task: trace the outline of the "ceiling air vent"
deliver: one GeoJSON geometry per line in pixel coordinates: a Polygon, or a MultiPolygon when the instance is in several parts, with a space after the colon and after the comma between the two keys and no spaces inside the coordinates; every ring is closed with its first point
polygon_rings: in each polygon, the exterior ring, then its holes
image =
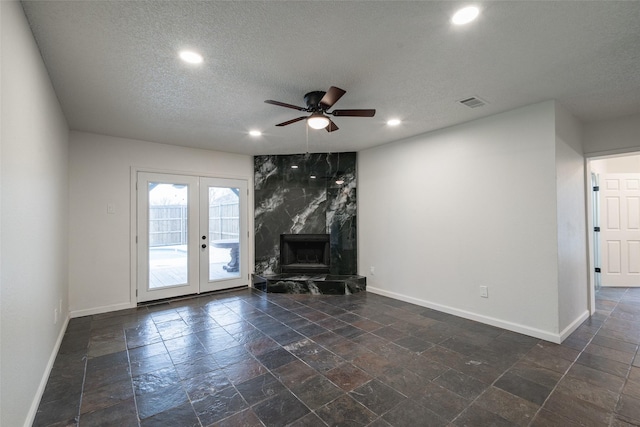
{"type": "Polygon", "coordinates": [[[476,108],[484,106],[488,103],[477,97],[472,97],[457,101],[461,104],[466,106],[470,108],[476,108]]]}

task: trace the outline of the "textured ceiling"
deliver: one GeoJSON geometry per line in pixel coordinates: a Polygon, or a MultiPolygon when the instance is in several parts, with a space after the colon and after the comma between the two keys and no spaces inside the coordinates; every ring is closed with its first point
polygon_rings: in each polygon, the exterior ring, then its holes
{"type": "Polygon", "coordinates": [[[450,16],[462,3],[450,1],[278,1],[260,2],[238,1],[47,1],[23,1],[23,6],[71,129],[157,142],[249,154],[316,152],[356,151],[537,102],[556,99],[584,122],[640,113],[640,1],[513,1],[479,3],[482,11],[478,20],[463,28],[450,25],[450,16]],[[328,89],[332,85],[348,91],[335,108],[377,108],[375,118],[335,117],[339,132],[307,130],[304,121],[282,128],[273,125],[302,115],[296,111],[263,103],[267,98],[302,106],[305,92],[328,89]],[[180,49],[194,49],[206,58],[199,66],[185,64],[176,57],[180,49]],[[475,94],[489,103],[483,108],[471,109],[456,102],[475,94]],[[390,117],[400,117],[404,124],[393,129],[384,124],[390,117]],[[248,136],[249,129],[259,129],[265,133],[258,139],[248,136]]]}

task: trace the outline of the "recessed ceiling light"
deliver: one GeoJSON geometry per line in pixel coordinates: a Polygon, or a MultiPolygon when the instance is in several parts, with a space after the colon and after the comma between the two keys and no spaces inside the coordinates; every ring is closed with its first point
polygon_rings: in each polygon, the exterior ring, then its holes
{"type": "Polygon", "coordinates": [[[179,54],[180,58],[184,61],[193,64],[203,63],[203,57],[199,54],[195,52],[191,51],[181,51],[179,54]]]}
{"type": "Polygon", "coordinates": [[[250,130],[248,134],[254,137],[258,137],[262,135],[262,132],[258,130],[250,130]]]}
{"type": "Polygon", "coordinates": [[[391,119],[387,121],[387,125],[390,126],[398,126],[401,122],[401,120],[399,119],[391,119]]]}
{"type": "Polygon", "coordinates": [[[452,23],[456,25],[463,25],[471,22],[476,19],[479,14],[479,9],[474,6],[469,6],[461,9],[456,12],[451,19],[452,23]]]}

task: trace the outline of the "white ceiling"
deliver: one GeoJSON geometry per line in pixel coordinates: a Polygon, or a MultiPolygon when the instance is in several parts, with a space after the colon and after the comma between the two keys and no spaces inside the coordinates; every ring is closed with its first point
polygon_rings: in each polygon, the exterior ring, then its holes
{"type": "Polygon", "coordinates": [[[482,9],[479,19],[466,27],[454,27],[449,20],[453,12],[465,3],[450,1],[151,1],[23,1],[23,6],[71,129],[157,142],[249,154],[285,154],[311,152],[356,151],[537,102],[555,98],[583,122],[587,122],[640,113],[640,1],[506,1],[477,3],[482,9]],[[281,128],[273,125],[303,115],[297,111],[263,103],[267,98],[302,106],[305,92],[328,89],[332,85],[348,91],[335,108],[377,108],[375,118],[334,117],[340,131],[308,130],[303,121],[281,128]],[[197,67],[178,60],[179,49],[198,50],[206,60],[197,67]],[[484,108],[469,109],[456,101],[475,95],[489,102],[484,108]],[[384,124],[391,116],[403,119],[403,125],[392,129],[384,124]],[[248,136],[249,129],[259,129],[265,134],[258,138],[248,136]]]}

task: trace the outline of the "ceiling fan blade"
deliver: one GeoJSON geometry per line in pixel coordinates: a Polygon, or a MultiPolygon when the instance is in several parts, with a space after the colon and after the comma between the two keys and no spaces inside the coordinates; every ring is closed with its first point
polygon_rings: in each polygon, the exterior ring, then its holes
{"type": "Polygon", "coordinates": [[[289,125],[296,122],[306,119],[307,119],[307,116],[302,116],[288,121],[277,124],[275,125],[279,127],[280,127],[289,125]]]}
{"type": "Polygon", "coordinates": [[[328,114],[335,116],[342,116],[363,117],[373,117],[377,111],[374,109],[342,109],[340,110],[335,110],[328,114]]]}
{"type": "Polygon", "coordinates": [[[329,123],[325,129],[329,132],[337,131],[339,129],[335,123],[329,119],[329,123]]]}
{"type": "Polygon", "coordinates": [[[307,109],[303,107],[296,106],[294,105],[281,102],[272,100],[266,100],[263,102],[270,104],[287,108],[295,109],[301,111],[307,111],[307,109]]]}
{"type": "Polygon", "coordinates": [[[320,99],[319,105],[325,109],[327,109],[334,105],[346,92],[342,89],[332,86],[325,94],[321,100],[320,99]]]}

